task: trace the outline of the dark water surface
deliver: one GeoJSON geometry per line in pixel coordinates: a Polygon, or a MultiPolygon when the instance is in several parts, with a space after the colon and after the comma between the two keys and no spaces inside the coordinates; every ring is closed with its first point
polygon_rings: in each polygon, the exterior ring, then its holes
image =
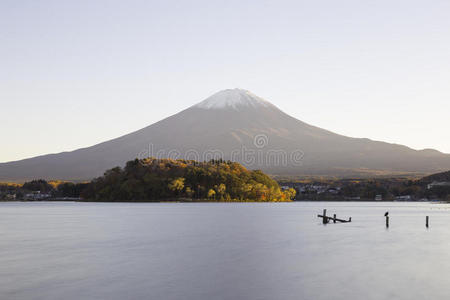
{"type": "Polygon", "coordinates": [[[38,202],[34,203],[2,202],[0,208],[0,299],[201,299],[446,299],[450,299],[450,206],[443,204],[413,203],[358,203],[314,202],[269,204],[255,203],[147,203],[67,203],[38,202]],[[343,217],[352,217],[353,223],[322,225],[316,215],[324,208],[343,217]],[[387,210],[391,211],[390,229],[386,230],[383,214],[387,210]],[[425,215],[430,215],[430,229],[425,228],[425,215]]]}

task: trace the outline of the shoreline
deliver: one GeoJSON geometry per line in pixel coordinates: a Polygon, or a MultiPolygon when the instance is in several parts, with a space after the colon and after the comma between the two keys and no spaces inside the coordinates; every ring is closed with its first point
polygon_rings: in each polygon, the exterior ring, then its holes
{"type": "Polygon", "coordinates": [[[365,199],[361,200],[303,200],[281,201],[260,201],[250,200],[228,201],[206,200],[194,200],[190,201],[176,200],[147,200],[125,201],[95,201],[75,199],[45,199],[41,200],[0,200],[0,203],[5,202],[48,202],[69,202],[74,203],[78,202],[83,203],[298,203],[302,202],[317,203],[323,202],[350,203],[368,203],[366,202],[375,203],[421,203],[444,204],[450,204],[450,202],[443,200],[435,199],[437,200],[417,201],[409,201],[387,200],[376,201],[376,200],[365,199]]]}

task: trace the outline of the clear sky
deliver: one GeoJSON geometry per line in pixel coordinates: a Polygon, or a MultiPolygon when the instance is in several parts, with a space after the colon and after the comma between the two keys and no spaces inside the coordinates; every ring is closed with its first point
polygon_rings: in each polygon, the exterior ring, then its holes
{"type": "Polygon", "coordinates": [[[352,0],[304,1],[99,1],[41,1],[1,0],[0,5],[0,162],[71,150],[92,145],[134,131],[180,111],[223,89],[237,87],[247,89],[271,102],[292,116],[309,123],[341,134],[403,144],[416,149],[431,147],[450,154],[450,1],[381,0],[377,1],[352,0]]]}

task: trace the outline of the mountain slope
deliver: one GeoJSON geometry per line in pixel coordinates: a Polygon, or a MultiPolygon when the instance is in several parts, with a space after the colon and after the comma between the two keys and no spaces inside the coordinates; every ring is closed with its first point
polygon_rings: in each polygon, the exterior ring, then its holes
{"type": "Polygon", "coordinates": [[[259,168],[272,174],[319,175],[344,175],[355,170],[378,170],[389,173],[409,172],[432,173],[450,169],[450,155],[431,150],[417,151],[404,146],[342,136],[320,128],[309,125],[286,114],[270,103],[244,90],[235,89],[222,91],[195,105],[179,113],[130,134],[90,147],[68,152],[41,156],[19,161],[0,164],[0,181],[24,180],[35,178],[76,180],[89,179],[102,174],[106,169],[123,164],[130,159],[150,156],[208,160],[214,157],[236,160],[251,168],[259,168]]]}
{"type": "Polygon", "coordinates": [[[441,182],[450,182],[450,171],[446,171],[446,172],[439,173],[430,175],[421,179],[420,181],[424,183],[430,183],[434,181],[441,182]]]}

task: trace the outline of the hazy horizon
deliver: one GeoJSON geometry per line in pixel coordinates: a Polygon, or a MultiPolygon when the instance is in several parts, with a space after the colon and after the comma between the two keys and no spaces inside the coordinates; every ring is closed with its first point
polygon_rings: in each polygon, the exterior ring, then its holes
{"type": "Polygon", "coordinates": [[[115,138],[152,124],[199,102],[220,90],[239,87],[248,90],[272,103],[288,114],[307,123],[344,135],[401,144],[416,149],[432,148],[450,154],[449,84],[450,74],[450,4],[447,0],[428,3],[421,1],[381,1],[374,3],[355,1],[318,1],[246,2],[230,1],[225,4],[213,1],[177,2],[136,1],[56,2],[50,1],[30,2],[3,1],[0,5],[0,64],[0,95],[2,110],[0,125],[3,130],[0,162],[13,161],[45,154],[75,150],[115,138]]]}

